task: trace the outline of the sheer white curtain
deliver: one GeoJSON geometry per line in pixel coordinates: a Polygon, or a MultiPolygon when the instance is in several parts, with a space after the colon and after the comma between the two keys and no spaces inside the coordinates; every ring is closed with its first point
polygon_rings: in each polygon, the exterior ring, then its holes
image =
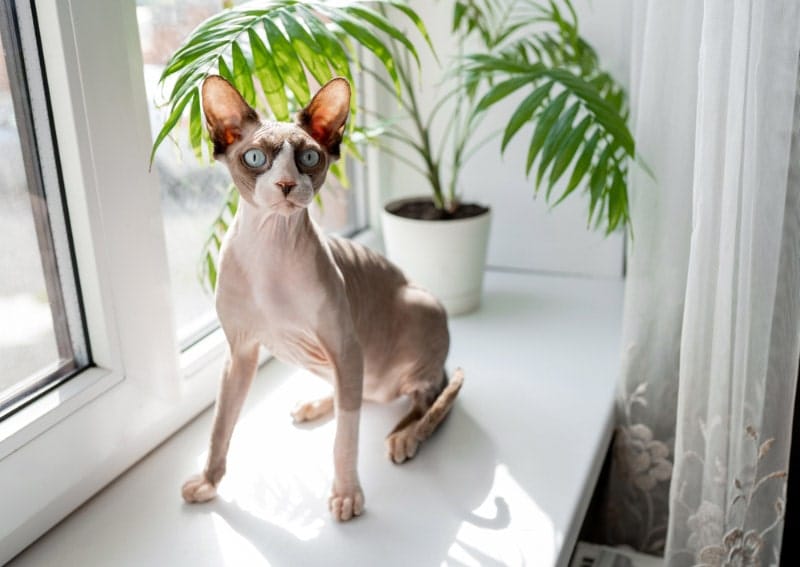
{"type": "Polygon", "coordinates": [[[800,350],[800,104],[798,97],[798,55],[800,51],[800,4],[792,0],[733,1],[729,0],[638,2],[635,20],[633,103],[638,148],[655,173],[652,179],[639,172],[631,178],[633,224],[636,234],[630,256],[625,318],[623,368],[609,506],[608,538],[654,552],[664,548],[669,565],[776,565],[781,537],[791,425],[800,350]]]}
{"type": "Polygon", "coordinates": [[[782,532],[785,486],[798,358],[798,316],[800,245],[798,218],[800,156],[798,152],[798,54],[800,50],[800,5],[795,1],[734,2],[718,0],[705,2],[698,70],[697,128],[695,139],[693,219],[681,344],[675,458],[667,550],[670,564],[777,564],[782,532]]]}

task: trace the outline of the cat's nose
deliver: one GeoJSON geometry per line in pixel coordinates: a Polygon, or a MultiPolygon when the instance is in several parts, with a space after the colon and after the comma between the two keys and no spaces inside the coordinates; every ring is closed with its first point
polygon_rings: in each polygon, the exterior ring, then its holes
{"type": "Polygon", "coordinates": [[[275,182],[281,189],[284,195],[284,196],[288,196],[292,189],[297,185],[294,181],[288,180],[282,180],[275,182]]]}

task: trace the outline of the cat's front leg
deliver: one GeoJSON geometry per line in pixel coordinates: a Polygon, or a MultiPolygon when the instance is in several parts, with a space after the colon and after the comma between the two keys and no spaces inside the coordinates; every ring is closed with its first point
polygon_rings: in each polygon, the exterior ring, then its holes
{"type": "Polygon", "coordinates": [[[346,521],[362,514],[364,507],[364,497],[357,471],[358,428],[359,426],[360,410],[346,410],[337,408],[336,416],[337,426],[334,448],[334,463],[335,475],[329,502],[329,508],[333,518],[339,521],[346,521]]]}
{"type": "Polygon", "coordinates": [[[334,370],[334,401],[336,424],[334,447],[334,480],[329,505],[332,516],[339,521],[345,521],[362,514],[364,507],[364,497],[357,470],[360,410],[362,401],[363,381],[363,364],[361,348],[353,333],[349,333],[344,337],[339,337],[331,354],[334,370]]]}
{"type": "Polygon", "coordinates": [[[230,345],[230,353],[224,369],[217,399],[208,458],[203,472],[188,479],[182,487],[182,496],[187,503],[204,502],[216,497],[216,488],[225,473],[227,452],[234,427],[256,371],[258,356],[258,343],[230,345]]]}

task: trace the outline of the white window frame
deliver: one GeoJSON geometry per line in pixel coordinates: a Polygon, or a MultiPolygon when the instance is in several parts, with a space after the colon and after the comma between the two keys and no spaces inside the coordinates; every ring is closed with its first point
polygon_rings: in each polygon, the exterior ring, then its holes
{"type": "MultiPolygon", "coordinates": [[[[213,402],[225,347],[220,333],[212,334],[199,348],[180,357],[170,302],[169,279],[160,206],[160,191],[157,176],[147,172],[151,140],[134,1],[34,0],[60,158],[94,366],[0,423],[0,564],[8,560],[213,402]]],[[[27,2],[18,2],[20,18],[32,18],[27,2]]]]}
{"type": "Polygon", "coordinates": [[[37,51],[34,33],[26,33],[15,23],[16,3],[11,0],[2,0],[4,45],[6,49],[7,74],[11,81],[11,91],[17,117],[17,129],[28,187],[33,222],[36,227],[38,250],[42,257],[42,266],[47,296],[52,314],[53,332],[58,352],[52,362],[29,376],[16,376],[19,380],[4,391],[0,403],[0,420],[28,403],[35,394],[63,382],[88,365],[89,355],[84,336],[82,312],[77,291],[70,241],[62,236],[68,233],[63,211],[58,165],[54,150],[48,115],[48,102],[43,90],[43,82],[38,57],[22,57],[22,52],[37,51]]]}

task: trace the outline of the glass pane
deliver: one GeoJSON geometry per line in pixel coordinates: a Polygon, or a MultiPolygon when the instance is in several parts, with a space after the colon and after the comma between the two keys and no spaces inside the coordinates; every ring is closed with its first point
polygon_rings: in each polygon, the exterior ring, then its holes
{"type": "Polygon", "coordinates": [[[32,198],[29,192],[22,146],[18,129],[4,47],[0,44],[0,151],[0,163],[0,403],[19,384],[29,378],[57,365],[60,360],[58,345],[37,235],[37,227],[32,210],[32,198]]]}
{"type": "MultiPolygon", "coordinates": [[[[162,206],[173,299],[179,342],[185,347],[216,326],[212,297],[200,282],[199,276],[203,246],[210,233],[211,224],[219,213],[230,181],[227,171],[220,165],[209,166],[196,160],[188,141],[188,119],[175,130],[175,144],[167,142],[161,145],[155,159],[154,169],[158,171],[162,187],[162,206]]],[[[159,107],[170,85],[163,89],[158,86],[158,80],[166,62],[182,41],[199,23],[222,8],[223,0],[137,0],[137,13],[144,66],[144,74],[149,104],[152,131],[155,136],[168,114],[168,108],[159,107]]],[[[323,207],[311,212],[325,230],[347,234],[357,228],[354,222],[355,214],[354,191],[343,189],[334,179],[323,192],[323,207]]]]}
{"type": "MultiPolygon", "coordinates": [[[[208,230],[223,204],[229,182],[227,172],[220,166],[209,166],[196,160],[188,142],[188,126],[185,122],[175,130],[176,144],[165,142],[158,151],[153,168],[158,171],[162,190],[162,208],[172,289],[173,307],[178,329],[178,338],[184,346],[203,335],[216,321],[213,306],[213,298],[202,286],[198,275],[202,248],[208,234],[208,230]]],[[[183,39],[198,24],[220,8],[222,0],[137,0],[137,11],[152,132],[157,134],[168,113],[168,109],[157,106],[163,99],[158,80],[167,60],[183,39]]]]}

